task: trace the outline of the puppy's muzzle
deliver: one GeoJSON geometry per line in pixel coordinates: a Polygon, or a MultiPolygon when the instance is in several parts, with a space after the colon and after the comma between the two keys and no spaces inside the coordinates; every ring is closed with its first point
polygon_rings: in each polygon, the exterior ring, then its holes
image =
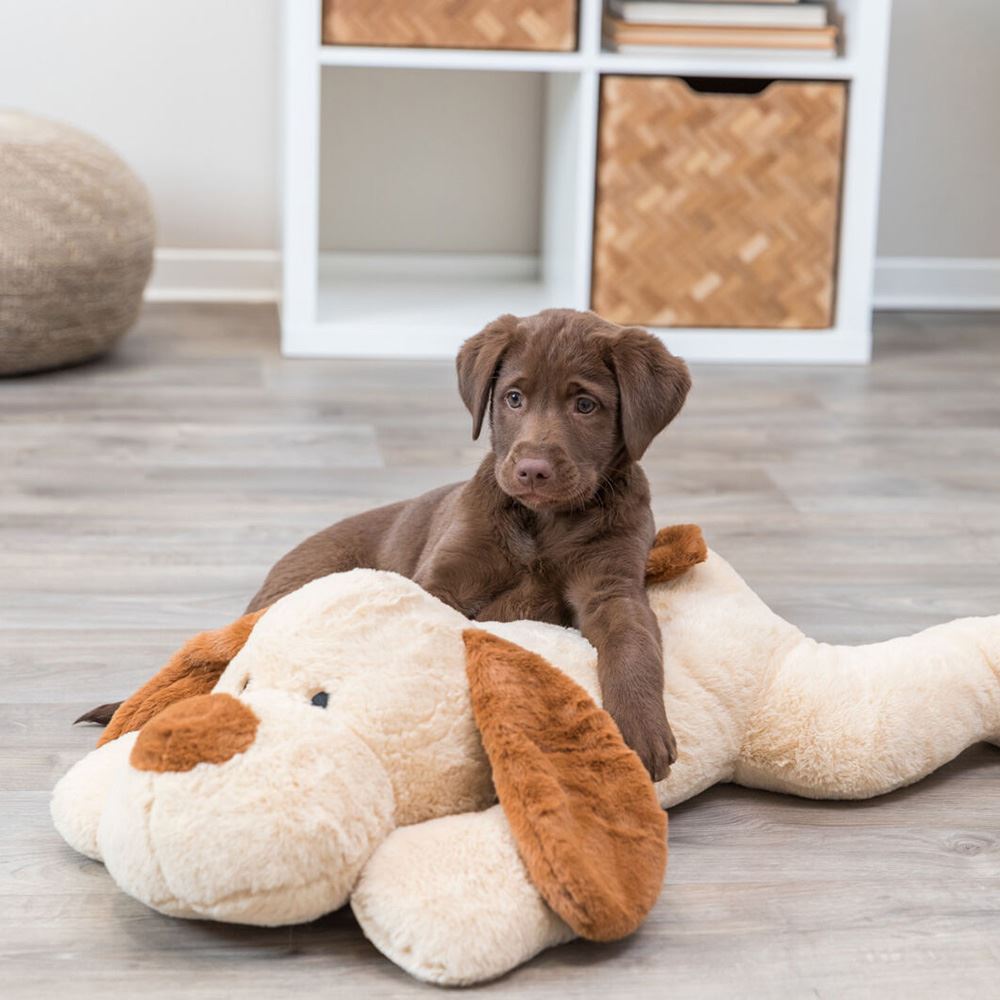
{"type": "Polygon", "coordinates": [[[154,718],[142,728],[130,755],[130,763],[138,770],[160,772],[182,772],[191,770],[200,763],[222,764],[253,745],[259,723],[258,718],[247,705],[230,695],[221,693],[197,696],[175,703],[154,718]]]}

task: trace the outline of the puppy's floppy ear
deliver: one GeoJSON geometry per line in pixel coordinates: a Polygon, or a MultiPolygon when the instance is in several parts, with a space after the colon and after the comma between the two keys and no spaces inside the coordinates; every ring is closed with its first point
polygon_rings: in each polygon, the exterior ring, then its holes
{"type": "Polygon", "coordinates": [[[492,770],[497,794],[530,879],[547,903],[577,933],[592,940],[613,940],[634,932],[654,904],[661,888],[667,860],[666,819],[644,766],[624,742],[612,718],[596,705],[584,689],[537,654],[477,628],[463,631],[472,708],[492,770]]]}
{"type": "Polygon", "coordinates": [[[473,439],[478,439],[490,400],[493,386],[503,356],[516,338],[518,318],[506,313],[487,325],[482,331],[465,341],[459,351],[456,361],[459,392],[463,401],[473,418],[473,439]]]}
{"type": "Polygon", "coordinates": [[[607,357],[617,379],[620,399],[619,405],[623,438],[629,457],[636,462],[640,459],[653,439],[673,420],[683,405],[691,386],[690,374],[684,361],[670,353],[659,339],[641,328],[628,327],[607,334],[607,357]]]}

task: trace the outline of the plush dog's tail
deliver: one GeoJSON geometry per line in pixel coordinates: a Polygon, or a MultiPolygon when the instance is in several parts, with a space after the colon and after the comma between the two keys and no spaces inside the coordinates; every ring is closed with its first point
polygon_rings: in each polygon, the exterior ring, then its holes
{"type": "Polygon", "coordinates": [[[91,723],[102,726],[107,726],[115,712],[121,704],[121,702],[114,702],[100,705],[84,713],[75,720],[73,724],[85,723],[91,723]]]}

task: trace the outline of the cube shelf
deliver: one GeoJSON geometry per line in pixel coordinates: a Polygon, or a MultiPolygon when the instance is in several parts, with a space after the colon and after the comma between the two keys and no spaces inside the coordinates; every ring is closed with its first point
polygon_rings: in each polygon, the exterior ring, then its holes
{"type": "MultiPolygon", "coordinates": [[[[891,0],[839,0],[831,6],[842,29],[842,46],[836,57],[684,51],[635,54],[604,51],[601,42],[602,0],[581,0],[576,52],[538,52],[322,45],[322,0],[285,0],[284,11],[282,352],[291,357],[451,357],[460,342],[502,312],[529,313],[551,305],[590,309],[600,82],[607,75],[736,78],[754,80],[846,81],[847,104],[833,323],[828,329],[654,328],[674,351],[693,361],[865,363],[870,357],[873,274],[889,22],[891,0]],[[532,73],[543,78],[544,136],[538,169],[541,204],[539,251],[536,255],[471,254],[460,248],[323,253],[321,249],[320,206],[324,199],[357,195],[324,188],[323,128],[334,128],[333,144],[348,156],[352,144],[322,112],[323,74],[361,70],[452,70],[458,87],[467,72],[532,73]]],[[[464,169],[460,143],[455,149],[455,170],[464,169]]]]}

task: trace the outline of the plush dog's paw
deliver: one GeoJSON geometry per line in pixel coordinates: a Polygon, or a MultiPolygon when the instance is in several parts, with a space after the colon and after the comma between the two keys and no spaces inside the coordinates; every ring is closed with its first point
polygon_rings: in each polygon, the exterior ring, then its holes
{"type": "Polygon", "coordinates": [[[677,757],[677,744],[662,707],[657,711],[655,706],[647,710],[633,708],[629,710],[611,711],[625,742],[639,757],[654,782],[664,779],[677,757]]]}

